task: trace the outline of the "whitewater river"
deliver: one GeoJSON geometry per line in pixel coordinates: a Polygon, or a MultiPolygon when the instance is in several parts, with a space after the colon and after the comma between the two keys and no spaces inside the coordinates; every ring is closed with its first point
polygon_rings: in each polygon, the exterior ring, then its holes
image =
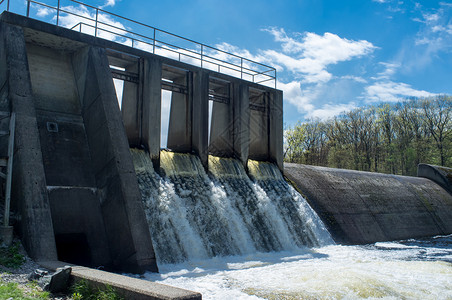
{"type": "Polygon", "coordinates": [[[209,156],[209,173],[206,173],[198,157],[187,154],[180,154],[162,151],[160,158],[160,171],[156,172],[148,155],[142,151],[132,150],[137,177],[159,267],[161,274],[145,274],[149,280],[203,293],[203,299],[429,299],[452,299],[452,235],[424,240],[414,240],[380,243],[362,246],[347,246],[335,245],[330,235],[317,215],[304,198],[287,183],[276,166],[265,162],[248,161],[247,172],[238,160],[209,156]]]}
{"type": "Polygon", "coordinates": [[[335,245],[296,251],[272,253],[257,253],[250,255],[207,259],[176,264],[159,265],[161,274],[146,274],[146,279],[203,293],[203,299],[410,299],[452,299],[452,235],[425,240],[412,240],[380,243],[362,246],[345,246],[335,245]]]}

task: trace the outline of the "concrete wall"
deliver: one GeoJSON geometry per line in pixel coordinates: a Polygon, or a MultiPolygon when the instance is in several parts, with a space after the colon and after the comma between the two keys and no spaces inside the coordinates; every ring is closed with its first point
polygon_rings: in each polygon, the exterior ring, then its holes
{"type": "MultiPolygon", "coordinates": [[[[191,89],[187,94],[172,92],[171,97],[171,106],[169,120],[168,134],[167,147],[172,150],[178,152],[191,152],[192,148],[192,119],[193,97],[193,90],[191,89]]],[[[173,79],[174,83],[187,86],[188,80],[193,78],[192,74],[185,72],[184,76],[173,79]]],[[[154,132],[153,136],[158,132],[154,132]]]]}
{"type": "Polygon", "coordinates": [[[177,86],[172,90],[168,134],[167,147],[173,151],[193,153],[197,154],[206,168],[208,155],[239,158],[245,166],[248,159],[252,159],[275,162],[282,170],[283,136],[282,92],[274,89],[262,86],[223,74],[175,61],[133,49],[126,49],[129,53],[139,57],[139,62],[125,63],[133,60],[123,58],[122,63],[116,58],[110,60],[128,71],[137,74],[139,83],[125,81],[122,102],[122,113],[129,143],[132,147],[143,147],[148,150],[156,165],[158,165],[161,127],[161,91],[168,82],[177,86]],[[215,99],[214,94],[223,95],[222,100],[215,99]],[[264,110],[255,110],[256,105],[264,110]],[[213,104],[208,102],[214,97],[213,104]],[[209,116],[209,104],[212,108],[209,116]]]}
{"type": "MultiPolygon", "coordinates": [[[[79,43],[83,43],[107,49],[109,59],[115,56],[111,61],[120,62],[127,71],[137,74],[139,83],[125,82],[122,103],[122,112],[129,143],[133,146],[139,147],[143,146],[150,151],[154,161],[158,161],[160,142],[160,117],[159,112],[161,104],[161,83],[158,78],[162,79],[169,69],[186,75],[182,78],[172,77],[173,82],[186,84],[187,94],[181,96],[174,92],[172,108],[174,121],[170,122],[171,131],[168,146],[176,151],[197,153],[207,168],[206,153],[209,154],[209,148],[213,149],[212,154],[239,158],[245,165],[248,158],[258,159],[275,162],[282,171],[283,147],[282,129],[283,125],[282,108],[282,92],[272,88],[253,83],[213,71],[208,70],[112,42],[87,35],[9,13],[5,13],[2,17],[4,21],[17,24],[27,29],[26,35],[34,30],[48,33],[65,38],[52,45],[52,47],[62,47],[79,43]],[[227,82],[231,88],[228,111],[233,111],[232,121],[221,132],[233,132],[221,136],[224,150],[212,139],[213,144],[209,146],[208,126],[209,118],[208,111],[211,78],[227,82]],[[254,97],[250,91],[259,91],[267,108],[263,115],[252,113],[253,108],[246,107],[245,103],[250,103],[250,98],[254,97]],[[256,127],[252,133],[249,129],[253,123],[256,127]]],[[[219,106],[215,105],[213,116],[219,115],[216,111],[219,106]]],[[[213,120],[212,124],[221,124],[225,122],[213,120]]],[[[215,128],[212,132],[217,136],[215,128]]]]}
{"type": "Polygon", "coordinates": [[[16,228],[30,257],[36,260],[52,260],[57,258],[54,234],[42,156],[40,141],[30,77],[23,29],[19,27],[1,23],[1,42],[0,46],[2,49],[0,74],[4,82],[2,89],[3,107],[8,106],[16,115],[15,153],[14,158],[12,184],[12,208],[19,212],[21,216],[20,221],[16,228]]]}
{"type": "Polygon", "coordinates": [[[424,164],[419,164],[418,167],[417,176],[427,178],[435,182],[452,194],[452,169],[444,167],[432,165],[424,164]]]}
{"type": "Polygon", "coordinates": [[[143,96],[142,135],[142,139],[141,143],[148,149],[151,159],[156,163],[158,162],[160,155],[160,135],[155,136],[155,132],[160,132],[161,122],[161,92],[162,62],[154,58],[147,58],[142,60],[143,62],[143,96]]]}
{"type": "Polygon", "coordinates": [[[211,121],[210,135],[209,142],[209,151],[212,155],[217,156],[223,157],[232,156],[233,152],[233,139],[234,135],[233,126],[234,119],[233,110],[233,105],[229,105],[229,103],[223,103],[219,102],[211,101],[212,110],[211,121]]]}
{"type": "Polygon", "coordinates": [[[233,147],[235,156],[240,159],[246,169],[247,167],[247,161],[249,156],[250,134],[250,126],[249,93],[249,87],[244,84],[233,84],[233,100],[234,121],[233,134],[234,132],[233,141],[233,147]]]}
{"type": "Polygon", "coordinates": [[[452,233],[452,196],[445,190],[433,181],[423,178],[392,175],[336,169],[285,163],[284,168],[284,174],[306,198],[326,225],[336,242],[347,244],[361,244],[374,242],[431,236],[452,233]]]}
{"type": "Polygon", "coordinates": [[[13,176],[12,206],[21,214],[20,222],[16,228],[23,237],[25,246],[30,255],[37,260],[54,260],[58,258],[91,266],[106,266],[125,272],[158,271],[149,231],[141,201],[141,197],[129,150],[129,146],[117,100],[108,59],[104,48],[91,46],[88,39],[73,40],[63,33],[74,33],[50,25],[8,13],[1,15],[1,66],[0,79],[3,83],[0,94],[4,109],[16,112],[16,139],[13,176]],[[47,33],[34,29],[47,26],[47,33]],[[7,23],[22,23],[29,26],[14,26],[7,23]]]}
{"type": "Polygon", "coordinates": [[[200,158],[203,165],[207,168],[208,164],[208,126],[209,112],[208,108],[209,90],[209,74],[203,70],[193,73],[193,97],[192,118],[192,144],[193,150],[200,158]]]}
{"type": "Polygon", "coordinates": [[[92,167],[92,162],[81,111],[81,104],[78,92],[78,86],[74,75],[71,52],[58,50],[27,43],[27,54],[36,112],[44,168],[58,256],[60,260],[69,261],[92,266],[108,266],[112,265],[101,212],[98,191],[92,167]]]}
{"type": "Polygon", "coordinates": [[[255,91],[254,93],[250,93],[250,121],[249,125],[250,129],[250,134],[249,157],[255,160],[267,160],[269,155],[269,137],[268,133],[269,127],[269,103],[268,99],[267,94],[261,91],[255,91]]]}
{"type": "Polygon", "coordinates": [[[283,164],[283,137],[283,92],[278,90],[274,92],[269,94],[269,157],[268,159],[273,162],[278,166],[281,171],[284,167],[283,164]]]}
{"type": "Polygon", "coordinates": [[[86,133],[93,163],[93,170],[97,185],[101,192],[100,202],[107,235],[108,242],[114,265],[121,270],[132,272],[141,272],[145,270],[157,271],[155,256],[145,216],[141,201],[141,197],[129,149],[129,145],[123,124],[109,67],[109,63],[104,48],[90,47],[89,52],[85,88],[83,100],[82,114],[85,121],[86,133]]]}
{"type": "MultiPolygon", "coordinates": [[[[142,103],[138,101],[140,95],[139,91],[140,87],[139,83],[131,82],[124,82],[123,90],[122,103],[122,113],[127,135],[129,139],[129,143],[134,146],[141,146],[141,116],[137,115],[142,111],[140,110],[142,103]],[[138,119],[140,122],[137,122],[138,119]]],[[[139,73],[140,67],[140,63],[138,59],[136,61],[124,66],[124,69],[129,72],[139,73]]]]}

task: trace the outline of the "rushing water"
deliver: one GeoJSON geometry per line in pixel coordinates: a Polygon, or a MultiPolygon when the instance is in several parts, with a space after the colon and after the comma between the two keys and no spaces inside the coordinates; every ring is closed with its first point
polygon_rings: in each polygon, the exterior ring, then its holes
{"type": "Polygon", "coordinates": [[[248,165],[248,175],[238,160],[209,157],[209,174],[207,174],[196,156],[166,152],[161,152],[161,169],[156,173],[149,158],[143,151],[131,150],[160,271],[159,274],[145,274],[149,280],[201,292],[204,299],[400,299],[452,299],[452,236],[438,237],[427,240],[411,240],[360,246],[347,246],[335,245],[322,223],[304,199],[290,186],[286,183],[278,169],[272,164],[251,161],[248,165]]]}
{"type": "Polygon", "coordinates": [[[249,167],[254,180],[250,179],[241,163],[233,159],[209,157],[209,176],[205,171],[198,157],[188,154],[180,154],[163,151],[160,158],[162,176],[155,172],[151,161],[144,151],[132,150],[133,158],[158,263],[173,263],[203,259],[219,256],[239,255],[271,251],[294,250],[300,247],[312,247],[334,243],[318,217],[303,198],[290,186],[286,183],[278,169],[273,164],[252,162],[249,167]]]}
{"type": "Polygon", "coordinates": [[[452,236],[434,237],[429,240],[412,240],[382,243],[360,246],[346,246],[336,245],[292,251],[275,252],[200,260],[171,265],[167,264],[160,264],[160,274],[147,273],[146,278],[153,281],[196,291],[202,293],[204,299],[452,299],[452,236]]]}

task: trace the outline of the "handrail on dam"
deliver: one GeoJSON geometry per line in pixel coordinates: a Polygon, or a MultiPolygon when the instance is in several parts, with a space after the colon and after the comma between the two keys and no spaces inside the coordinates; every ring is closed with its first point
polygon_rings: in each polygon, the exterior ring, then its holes
{"type": "MultiPolygon", "coordinates": [[[[201,67],[223,73],[259,84],[265,84],[276,88],[277,77],[275,68],[223,50],[183,37],[107,11],[75,0],[57,0],[57,6],[50,5],[41,1],[27,0],[26,16],[30,18],[30,10],[37,6],[43,9],[42,15],[49,16],[51,11],[56,11],[56,16],[52,15],[51,21],[55,21],[56,25],[103,38],[109,38],[114,41],[142,50],[201,67]],[[60,2],[65,2],[79,4],[80,8],[64,5],[60,2]],[[124,21],[132,24],[128,27],[124,26],[124,21]],[[69,16],[73,17],[71,22],[66,22],[69,16]],[[94,10],[91,14],[89,10],[94,10]],[[119,19],[119,22],[114,19],[119,19]]],[[[6,1],[7,5],[6,11],[10,11],[10,0],[1,0],[0,7],[6,1]]]]}

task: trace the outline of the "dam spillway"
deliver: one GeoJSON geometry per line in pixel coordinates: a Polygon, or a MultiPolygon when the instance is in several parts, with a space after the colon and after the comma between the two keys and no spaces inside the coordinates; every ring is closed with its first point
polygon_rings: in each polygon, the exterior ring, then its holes
{"type": "Polygon", "coordinates": [[[337,242],[368,243],[384,240],[452,233],[452,199],[449,181],[440,181],[440,185],[429,179],[416,179],[377,174],[368,176],[360,172],[343,172],[310,167],[283,165],[282,91],[253,82],[89,35],[3,11],[0,20],[0,107],[3,112],[16,114],[16,128],[13,171],[12,208],[18,217],[14,226],[30,256],[36,260],[60,260],[128,272],[157,271],[155,251],[159,260],[172,263],[199,258],[285,250],[328,244],[331,239],[306,201],[285,182],[281,174],[283,168],[317,211],[337,242]],[[161,151],[162,91],[171,93],[167,145],[173,152],[161,151]],[[123,95],[119,100],[112,79],[123,78],[123,95]],[[419,197],[402,196],[400,182],[410,190],[418,191],[419,197]],[[147,150],[145,154],[130,153],[130,146],[147,150]]]}
{"type": "Polygon", "coordinates": [[[290,186],[285,181],[277,167],[271,163],[249,161],[251,180],[239,160],[209,156],[209,174],[206,173],[198,157],[188,154],[180,154],[165,151],[161,152],[160,175],[153,169],[152,159],[142,150],[131,149],[132,154],[155,251],[159,263],[175,263],[187,260],[197,260],[211,257],[250,254],[258,252],[292,250],[302,247],[316,247],[334,243],[320,220],[304,199],[290,186]]]}

